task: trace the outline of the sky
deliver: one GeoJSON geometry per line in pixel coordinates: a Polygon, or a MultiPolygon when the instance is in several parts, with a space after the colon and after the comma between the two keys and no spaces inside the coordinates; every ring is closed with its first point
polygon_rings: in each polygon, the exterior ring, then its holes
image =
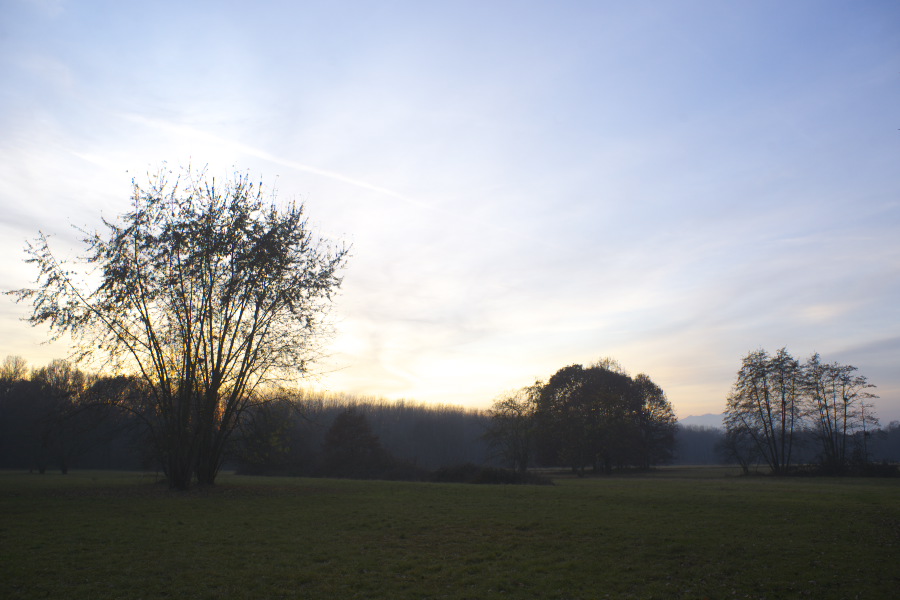
{"type": "MultiPolygon", "coordinates": [[[[311,384],[336,392],[485,408],[502,393],[545,380],[562,367],[613,357],[631,374],[646,373],[665,390],[679,417],[721,412],[743,356],[758,348],[856,365],[877,387],[876,407],[883,423],[900,419],[900,4],[892,1],[610,2],[455,1],[451,2],[160,2],[0,0],[0,288],[29,287],[37,274],[23,261],[25,241],[44,231],[59,254],[78,252],[76,225],[90,229],[127,211],[132,177],[141,183],[162,165],[204,167],[217,178],[245,171],[275,190],[281,200],[303,202],[310,222],[321,236],[353,247],[340,295],[331,309],[332,333],[311,384]]],[[[68,353],[64,341],[47,345],[48,331],[22,322],[29,308],[4,295],[0,299],[0,356],[21,355],[37,366],[68,353]]]]}

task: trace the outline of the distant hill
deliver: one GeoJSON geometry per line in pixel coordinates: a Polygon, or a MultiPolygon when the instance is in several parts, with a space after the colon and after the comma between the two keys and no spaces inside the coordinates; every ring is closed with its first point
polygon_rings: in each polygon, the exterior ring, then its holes
{"type": "Polygon", "coordinates": [[[678,423],[682,425],[713,427],[724,429],[723,414],[704,414],[706,415],[694,416],[689,416],[679,420],[678,423]]]}

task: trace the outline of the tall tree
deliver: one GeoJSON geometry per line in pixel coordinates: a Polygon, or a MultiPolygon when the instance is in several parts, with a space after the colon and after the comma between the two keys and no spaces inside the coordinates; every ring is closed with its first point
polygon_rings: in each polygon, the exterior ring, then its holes
{"type": "Polygon", "coordinates": [[[532,457],[534,430],[534,415],[540,390],[540,383],[517,391],[505,394],[495,400],[488,412],[491,420],[485,435],[489,443],[513,469],[523,472],[527,469],[532,457]]]}
{"type": "Polygon", "coordinates": [[[37,385],[29,379],[29,369],[26,361],[21,356],[7,356],[0,366],[0,466],[8,468],[15,466],[34,466],[33,458],[38,455],[39,444],[35,444],[37,423],[40,418],[40,408],[34,400],[39,397],[36,391],[37,385]]]}
{"type": "MultiPolygon", "coordinates": [[[[852,443],[857,433],[861,433],[864,445],[867,432],[878,424],[877,416],[868,401],[877,397],[868,390],[875,387],[863,376],[856,373],[857,367],[836,363],[824,364],[817,352],[804,365],[807,399],[807,411],[813,432],[819,445],[821,463],[829,472],[840,473],[852,459],[852,443]]],[[[863,450],[863,461],[867,458],[863,450]]]]}
{"type": "Polygon", "coordinates": [[[662,389],[645,374],[638,374],[634,380],[638,403],[633,413],[636,421],[637,437],[637,455],[639,459],[639,467],[648,468],[652,465],[666,463],[672,459],[675,445],[675,435],[677,419],[672,406],[662,389]]]}
{"type": "Polygon", "coordinates": [[[791,466],[795,434],[799,431],[802,412],[803,379],[799,363],[783,347],[773,356],[762,350],[753,351],[744,358],[731,393],[728,398],[726,410],[725,422],[727,430],[739,430],[753,439],[761,455],[773,473],[785,473],[791,466]]]}
{"type": "Polygon", "coordinates": [[[36,287],[13,292],[33,304],[32,324],[48,323],[56,335],[73,334],[81,357],[99,355],[119,371],[136,373],[146,384],[153,410],[145,413],[163,469],[171,486],[184,490],[195,476],[201,484],[212,484],[222,463],[226,441],[260,385],[270,378],[306,372],[325,309],[341,281],[337,274],[346,262],[347,248],[332,246],[311,234],[300,205],[283,205],[242,173],[222,182],[189,169],[169,180],[170,171],[161,170],[143,187],[133,181],[132,210],[115,222],[104,221],[104,232],[85,233],[86,262],[97,270],[94,278],[77,278],[66,263],[54,255],[44,234],[28,246],[29,262],[40,268],[36,287]]]}
{"type": "Polygon", "coordinates": [[[586,373],[583,365],[570,365],[559,370],[541,387],[535,415],[537,431],[537,446],[540,462],[544,464],[566,464],[582,476],[587,465],[596,468],[600,441],[599,410],[595,410],[585,388],[586,373]]]}
{"type": "Polygon", "coordinates": [[[91,431],[96,411],[84,405],[82,396],[91,384],[93,379],[66,360],[56,359],[45,366],[34,370],[31,377],[33,382],[37,383],[35,401],[42,406],[40,417],[36,423],[36,432],[39,440],[40,455],[38,459],[38,466],[42,473],[48,458],[54,458],[63,474],[67,473],[72,459],[89,448],[92,442],[91,431]]]}

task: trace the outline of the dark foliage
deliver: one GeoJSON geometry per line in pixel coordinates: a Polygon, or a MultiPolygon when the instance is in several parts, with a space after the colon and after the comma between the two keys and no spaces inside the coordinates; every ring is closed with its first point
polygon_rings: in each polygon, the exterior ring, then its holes
{"type": "MultiPolygon", "coordinates": [[[[376,442],[388,459],[376,472],[337,475],[406,480],[430,480],[436,470],[449,465],[481,465],[474,468],[499,467],[505,459],[493,451],[485,435],[491,420],[486,412],[459,408],[275,389],[262,403],[253,405],[242,416],[237,434],[228,447],[228,467],[247,474],[325,476],[325,441],[341,415],[350,412],[363,417],[369,429],[359,439],[376,442]]],[[[104,378],[82,373],[60,361],[32,370],[20,359],[12,357],[0,364],[0,468],[43,470],[52,469],[159,469],[150,434],[139,415],[151,407],[140,381],[126,377],[104,378]]],[[[900,457],[900,423],[894,422],[885,428],[855,433],[848,443],[855,449],[843,472],[856,475],[891,476],[900,457]]],[[[719,455],[709,460],[717,439],[720,447],[729,439],[718,429],[681,425],[674,430],[676,464],[708,464],[722,461],[719,455]]],[[[820,462],[816,435],[802,430],[795,439],[794,459],[809,473],[830,474],[820,462]]],[[[752,445],[744,448],[743,463],[750,472],[760,465],[752,445]]],[[[729,459],[741,463],[741,455],[730,454],[729,459]]],[[[506,475],[495,475],[494,480],[505,480],[506,475]]]]}
{"type": "Polygon", "coordinates": [[[135,441],[137,435],[136,422],[130,414],[108,400],[110,389],[117,387],[117,380],[89,376],[65,361],[56,360],[44,367],[28,370],[24,361],[16,357],[8,357],[0,370],[0,468],[25,468],[43,473],[49,468],[57,468],[64,474],[72,467],[128,468],[138,464],[139,449],[135,441]]]}
{"type": "Polygon", "coordinates": [[[432,481],[442,483],[496,484],[519,484],[542,485],[553,485],[551,480],[536,473],[484,466],[475,465],[471,463],[444,467],[437,470],[432,477],[432,481]]]}
{"type": "Polygon", "coordinates": [[[870,460],[876,462],[900,462],[900,422],[896,421],[891,421],[887,427],[870,432],[864,438],[866,451],[870,460]]]}
{"type": "Polygon", "coordinates": [[[805,476],[815,477],[832,476],[871,477],[883,477],[887,478],[900,477],[900,466],[896,463],[884,462],[870,462],[849,464],[837,473],[827,465],[820,462],[794,465],[783,475],[804,477],[805,476]]]}
{"type": "Polygon", "coordinates": [[[302,416],[296,403],[283,394],[274,394],[269,400],[249,408],[243,414],[230,448],[231,459],[236,465],[238,473],[250,475],[295,475],[308,474],[314,461],[313,453],[306,438],[298,429],[302,416]]]}
{"type": "Polygon", "coordinates": [[[567,466],[583,476],[586,467],[609,474],[614,469],[633,467],[645,468],[670,461],[674,450],[675,415],[672,408],[661,389],[643,373],[632,379],[613,361],[607,359],[589,367],[574,365],[561,369],[540,387],[534,416],[537,454],[539,463],[545,466],[567,466]]]}
{"type": "Polygon", "coordinates": [[[498,457],[515,470],[525,472],[532,461],[534,450],[535,422],[534,417],[541,386],[536,385],[503,395],[494,402],[489,412],[490,422],[484,437],[498,457]]]}
{"type": "MultiPolygon", "coordinates": [[[[382,465],[377,477],[388,479],[425,480],[439,466],[468,462],[492,465],[491,453],[483,437],[488,418],[483,412],[456,407],[399,402],[275,389],[243,413],[236,434],[227,447],[227,465],[241,473],[264,475],[325,475],[324,448],[328,432],[341,414],[351,411],[363,417],[389,460],[382,465]]],[[[140,415],[153,408],[140,381],[126,377],[100,378],[82,374],[77,376],[88,382],[77,395],[61,395],[43,383],[39,374],[52,372],[46,367],[30,370],[21,359],[10,357],[0,367],[0,468],[44,470],[48,468],[159,469],[151,432],[140,415]]]]}
{"type": "Polygon", "coordinates": [[[381,478],[390,470],[395,460],[382,446],[378,438],[372,431],[365,415],[353,408],[349,408],[337,416],[325,435],[322,451],[320,474],[329,477],[342,477],[358,479],[381,478]]]}
{"type": "Polygon", "coordinates": [[[300,392],[280,392],[282,400],[262,404],[249,410],[243,420],[233,447],[233,456],[238,472],[251,474],[286,474],[316,476],[370,477],[407,480],[426,479],[430,471],[445,465],[463,462],[491,463],[489,448],[483,437],[487,418],[482,412],[460,408],[300,392]],[[379,468],[354,472],[351,460],[342,460],[342,456],[354,452],[367,456],[380,456],[384,461],[375,461],[379,468]],[[361,429],[355,435],[347,434],[352,425],[361,429]],[[381,451],[374,450],[373,437],[381,451]]]}

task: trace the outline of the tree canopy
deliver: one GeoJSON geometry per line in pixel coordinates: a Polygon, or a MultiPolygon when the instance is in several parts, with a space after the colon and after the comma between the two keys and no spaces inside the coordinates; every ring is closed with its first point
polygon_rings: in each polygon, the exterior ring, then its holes
{"type": "Polygon", "coordinates": [[[186,488],[195,476],[200,483],[212,484],[221,465],[225,443],[258,387],[270,379],[303,375],[315,353],[317,336],[322,333],[322,318],[341,281],[339,271],[345,266],[348,250],[312,235],[300,204],[283,204],[243,173],[221,182],[188,168],[177,174],[163,168],[144,187],[133,181],[132,210],[115,221],[103,221],[104,230],[84,234],[85,265],[93,268],[94,275],[80,276],[52,252],[44,233],[27,246],[28,260],[40,269],[36,287],[15,292],[19,299],[32,302],[32,324],[48,323],[56,336],[70,333],[76,342],[78,357],[97,357],[114,370],[136,374],[145,382],[152,409],[142,414],[150,427],[161,463],[172,487],[186,488]]]}
{"type": "Polygon", "coordinates": [[[485,438],[498,454],[517,471],[522,472],[526,470],[532,458],[533,451],[534,415],[537,398],[542,387],[537,384],[532,386],[505,394],[495,400],[489,412],[491,422],[486,431],[485,438]]]}
{"type": "Polygon", "coordinates": [[[547,466],[565,465],[582,474],[586,467],[607,472],[615,468],[630,467],[645,468],[668,461],[672,457],[676,419],[672,407],[662,390],[644,373],[632,378],[614,361],[606,359],[590,366],[571,365],[558,370],[546,383],[540,382],[515,394],[507,394],[497,400],[491,410],[492,424],[488,434],[490,439],[508,461],[517,468],[522,469],[534,452],[536,463],[547,466]]]}

